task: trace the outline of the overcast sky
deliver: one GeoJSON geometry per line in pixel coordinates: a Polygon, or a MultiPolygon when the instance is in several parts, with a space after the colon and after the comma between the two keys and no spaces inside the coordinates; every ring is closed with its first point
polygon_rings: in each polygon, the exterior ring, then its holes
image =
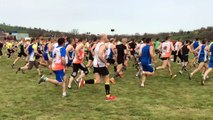
{"type": "Polygon", "coordinates": [[[202,27],[213,26],[213,0],[0,0],[0,23],[4,22],[8,24],[29,27],[38,27],[51,30],[58,30],[66,32],[70,31],[73,29],[79,29],[80,33],[90,32],[95,34],[102,33],[110,33],[110,29],[113,28],[115,29],[115,33],[120,34],[151,33],[178,31],[181,29],[186,30],[192,30],[197,29],[202,27]]]}

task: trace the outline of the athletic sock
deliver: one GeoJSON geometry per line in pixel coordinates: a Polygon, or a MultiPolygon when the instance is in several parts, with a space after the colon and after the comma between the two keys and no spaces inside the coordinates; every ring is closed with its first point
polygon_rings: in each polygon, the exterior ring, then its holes
{"type": "Polygon", "coordinates": [[[86,80],[85,83],[86,84],[94,84],[95,82],[95,80],[93,79],[88,79],[90,80],[86,80]]]}
{"type": "Polygon", "coordinates": [[[118,71],[117,70],[117,66],[114,66],[114,72],[118,71]]]}
{"type": "Polygon", "coordinates": [[[109,84],[105,84],[105,86],[106,96],[109,96],[110,94],[110,85],[109,84]]]}

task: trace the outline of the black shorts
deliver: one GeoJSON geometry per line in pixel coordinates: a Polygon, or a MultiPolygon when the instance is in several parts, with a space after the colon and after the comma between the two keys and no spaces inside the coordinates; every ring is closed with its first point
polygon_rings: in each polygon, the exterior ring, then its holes
{"type": "Polygon", "coordinates": [[[8,53],[13,53],[16,52],[12,49],[7,49],[8,53]]]}
{"type": "Polygon", "coordinates": [[[115,60],[113,59],[107,59],[107,63],[112,64],[116,63],[115,62],[115,60]]]}
{"type": "Polygon", "coordinates": [[[24,52],[20,52],[19,54],[18,52],[18,57],[22,57],[22,56],[26,57],[28,55],[24,52]]]}
{"type": "Polygon", "coordinates": [[[160,59],[164,61],[165,60],[169,60],[171,58],[167,58],[164,57],[160,59]]]}
{"type": "Polygon", "coordinates": [[[109,75],[109,72],[107,68],[105,67],[94,67],[94,69],[93,73],[97,73],[101,75],[101,76],[105,76],[109,75]]]}
{"type": "Polygon", "coordinates": [[[183,62],[188,62],[188,55],[182,55],[183,62]]]}
{"type": "Polygon", "coordinates": [[[91,52],[89,52],[89,60],[93,61],[94,60],[93,56],[91,52]]]}
{"type": "Polygon", "coordinates": [[[79,69],[83,71],[86,76],[89,72],[88,69],[83,63],[81,64],[79,64],[73,63],[73,71],[71,75],[71,76],[75,78],[77,75],[79,69]]]}
{"type": "Polygon", "coordinates": [[[118,66],[120,64],[124,64],[124,59],[117,59],[118,66]]]}
{"type": "Polygon", "coordinates": [[[31,70],[33,67],[34,65],[35,67],[36,68],[38,69],[39,68],[39,64],[38,61],[29,61],[28,68],[28,70],[31,70]]]}
{"type": "Polygon", "coordinates": [[[134,50],[130,52],[133,57],[135,53],[135,52],[134,50]]]}

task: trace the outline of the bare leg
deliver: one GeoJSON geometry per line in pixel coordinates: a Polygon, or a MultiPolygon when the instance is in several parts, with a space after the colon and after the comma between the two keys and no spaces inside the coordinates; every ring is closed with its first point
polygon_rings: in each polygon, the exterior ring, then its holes
{"type": "Polygon", "coordinates": [[[192,76],[204,67],[205,63],[203,62],[199,64],[198,68],[193,71],[190,75],[192,76]]]}
{"type": "Polygon", "coordinates": [[[95,79],[95,83],[101,83],[101,76],[97,73],[94,74],[95,79]]]}
{"type": "Polygon", "coordinates": [[[68,84],[68,88],[71,88],[72,83],[74,79],[74,77],[70,76],[70,78],[68,84]]]}
{"type": "Polygon", "coordinates": [[[164,69],[166,68],[167,64],[167,60],[164,60],[162,66],[160,66],[156,68],[157,70],[164,69]]]}
{"type": "Polygon", "coordinates": [[[18,60],[21,58],[19,57],[17,57],[13,63],[14,66],[18,60]]]}
{"type": "Polygon", "coordinates": [[[173,75],[171,68],[171,64],[168,60],[167,64],[169,73],[170,73],[170,76],[173,75]]]}
{"type": "Polygon", "coordinates": [[[204,77],[204,81],[205,80],[210,72],[212,71],[212,68],[208,68],[205,72],[204,75],[203,79],[204,77]]]}

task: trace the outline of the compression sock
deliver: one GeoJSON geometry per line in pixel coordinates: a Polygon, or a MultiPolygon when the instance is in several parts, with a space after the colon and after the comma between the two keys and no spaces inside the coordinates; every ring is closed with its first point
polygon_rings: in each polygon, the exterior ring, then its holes
{"type": "Polygon", "coordinates": [[[109,96],[110,94],[110,85],[109,84],[105,84],[105,86],[106,96],[109,96]]]}
{"type": "Polygon", "coordinates": [[[114,72],[118,71],[117,70],[117,66],[114,66],[114,72]]]}

